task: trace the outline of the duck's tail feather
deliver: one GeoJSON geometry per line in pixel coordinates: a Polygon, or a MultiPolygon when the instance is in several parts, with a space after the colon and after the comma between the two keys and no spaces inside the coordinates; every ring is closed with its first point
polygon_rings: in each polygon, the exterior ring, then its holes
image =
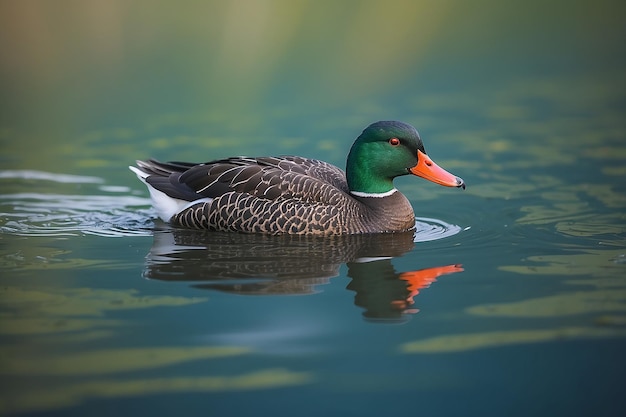
{"type": "Polygon", "coordinates": [[[137,176],[147,187],[150,193],[153,205],[159,217],[164,221],[168,222],[173,216],[190,207],[196,204],[206,202],[211,202],[213,199],[203,197],[184,185],[176,181],[180,174],[195,164],[181,163],[174,162],[168,163],[163,163],[153,160],[146,161],[136,161],[137,166],[129,166],[129,169],[134,172],[137,176]]]}

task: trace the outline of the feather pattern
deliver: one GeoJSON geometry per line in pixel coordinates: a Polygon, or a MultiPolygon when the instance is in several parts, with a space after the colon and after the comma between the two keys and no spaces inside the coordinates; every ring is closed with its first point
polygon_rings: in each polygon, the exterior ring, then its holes
{"type": "Polygon", "coordinates": [[[235,157],[199,164],[175,162],[163,163],[155,160],[137,161],[138,168],[147,175],[146,183],[170,197],[190,201],[189,206],[165,220],[182,226],[202,229],[271,234],[308,234],[325,235],[366,233],[382,231],[405,231],[414,227],[414,215],[410,204],[402,194],[396,193],[388,197],[397,202],[391,212],[376,201],[367,201],[369,205],[361,198],[350,195],[344,171],[337,167],[323,161],[295,156],[279,157],[235,157]]]}

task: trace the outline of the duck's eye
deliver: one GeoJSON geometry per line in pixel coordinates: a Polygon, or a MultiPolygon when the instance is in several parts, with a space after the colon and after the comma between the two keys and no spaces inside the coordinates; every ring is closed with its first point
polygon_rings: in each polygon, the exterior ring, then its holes
{"type": "Polygon", "coordinates": [[[390,145],[394,146],[398,146],[400,144],[400,140],[398,138],[392,137],[394,138],[390,138],[388,142],[389,142],[390,145]]]}

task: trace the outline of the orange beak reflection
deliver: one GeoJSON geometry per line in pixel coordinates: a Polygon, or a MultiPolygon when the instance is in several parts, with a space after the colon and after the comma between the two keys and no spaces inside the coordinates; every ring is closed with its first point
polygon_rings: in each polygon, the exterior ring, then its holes
{"type": "Polygon", "coordinates": [[[431,283],[435,282],[438,277],[444,275],[460,272],[464,270],[461,264],[454,264],[450,265],[429,268],[416,271],[412,271],[401,273],[399,278],[407,282],[408,296],[402,300],[395,300],[391,303],[396,309],[405,310],[406,313],[416,313],[418,310],[406,310],[407,307],[414,304],[414,297],[418,295],[421,289],[429,287],[431,283]]]}
{"type": "Polygon", "coordinates": [[[432,159],[418,149],[417,153],[418,159],[418,163],[409,169],[412,174],[444,186],[453,187],[460,187],[465,189],[465,184],[462,179],[453,175],[442,168],[432,161],[432,159]]]}

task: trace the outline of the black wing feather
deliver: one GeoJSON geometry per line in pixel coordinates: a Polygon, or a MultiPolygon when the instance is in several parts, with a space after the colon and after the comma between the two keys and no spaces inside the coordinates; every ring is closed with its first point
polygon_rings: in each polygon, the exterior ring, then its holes
{"type": "Polygon", "coordinates": [[[197,164],[181,162],[138,161],[138,165],[150,174],[146,181],[153,187],[173,197],[191,201],[206,197],[214,198],[230,192],[246,193],[263,199],[274,200],[281,197],[287,198],[295,197],[308,201],[327,201],[329,185],[347,193],[348,189],[343,171],[333,165],[317,160],[293,156],[284,157],[236,157],[197,164]]]}

